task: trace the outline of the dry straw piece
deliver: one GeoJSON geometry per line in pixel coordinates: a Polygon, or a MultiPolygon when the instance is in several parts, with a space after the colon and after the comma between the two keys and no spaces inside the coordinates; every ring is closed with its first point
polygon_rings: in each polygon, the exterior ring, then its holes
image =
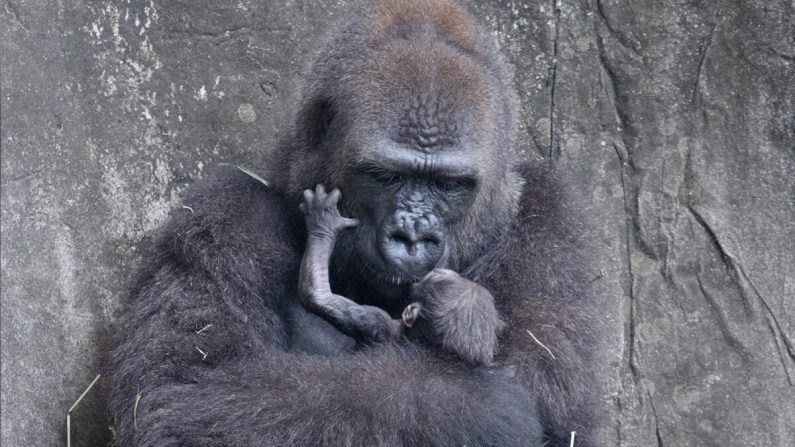
{"type": "Polygon", "coordinates": [[[66,414],[66,441],[67,447],[71,447],[71,419],[70,415],[72,412],[84,398],[97,382],[100,378],[102,374],[98,374],[90,384],[86,388],[74,403],[71,405],[66,414]]]}

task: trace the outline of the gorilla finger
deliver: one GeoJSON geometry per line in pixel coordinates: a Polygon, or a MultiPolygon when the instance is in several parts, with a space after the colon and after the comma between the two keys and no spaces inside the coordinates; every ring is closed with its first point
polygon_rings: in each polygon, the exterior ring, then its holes
{"type": "Polygon", "coordinates": [[[344,228],[350,228],[358,226],[359,222],[359,220],[354,218],[342,218],[342,224],[344,228]]]}
{"type": "Polygon", "coordinates": [[[308,203],[311,202],[315,195],[311,189],[308,189],[303,192],[304,201],[308,203]]]}
{"type": "Polygon", "coordinates": [[[323,184],[317,184],[315,190],[316,195],[320,198],[324,198],[326,196],[326,192],[325,188],[323,184]]]}
{"type": "Polygon", "coordinates": [[[341,192],[338,188],[334,188],[330,193],[328,197],[328,199],[332,204],[336,205],[338,201],[341,196],[341,192]]]}
{"type": "Polygon", "coordinates": [[[302,214],[306,214],[307,210],[306,209],[306,203],[303,203],[303,202],[299,204],[299,210],[302,214]]]}

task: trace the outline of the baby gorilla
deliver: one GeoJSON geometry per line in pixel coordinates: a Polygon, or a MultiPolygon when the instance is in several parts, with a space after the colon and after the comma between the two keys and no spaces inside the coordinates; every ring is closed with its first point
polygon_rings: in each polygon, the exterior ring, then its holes
{"type": "Polygon", "coordinates": [[[342,195],[337,188],[327,194],[323,185],[317,185],[314,191],[304,190],[304,201],[298,207],[305,217],[307,236],[306,246],[299,275],[299,296],[304,307],[325,319],[347,335],[357,340],[367,342],[382,342],[392,340],[402,335],[445,352],[457,355],[467,362],[478,364],[490,364],[496,351],[497,337],[503,325],[496,312],[493,297],[486,289],[448,269],[436,268],[412,287],[411,298],[413,302],[404,309],[400,320],[394,319],[385,311],[377,307],[358,304],[348,298],[332,293],[329,280],[329,263],[338,233],[344,229],[356,226],[359,221],[341,216],[336,205],[342,195]]]}

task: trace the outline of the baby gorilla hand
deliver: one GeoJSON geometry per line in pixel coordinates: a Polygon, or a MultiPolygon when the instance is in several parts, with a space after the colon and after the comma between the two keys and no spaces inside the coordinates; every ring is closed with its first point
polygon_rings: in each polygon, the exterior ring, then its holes
{"type": "Polygon", "coordinates": [[[299,210],[304,214],[305,218],[308,235],[316,237],[334,239],[339,232],[343,229],[353,227],[358,225],[358,220],[349,218],[342,217],[338,211],[337,204],[341,195],[340,191],[335,188],[330,193],[326,193],[325,187],[319,183],[313,192],[310,188],[303,192],[304,200],[299,206],[299,210]]]}
{"type": "MultiPolygon", "coordinates": [[[[314,191],[304,190],[304,201],[298,207],[305,217],[307,232],[306,248],[299,273],[299,299],[305,308],[323,318],[345,334],[360,342],[385,342],[396,338],[401,333],[401,326],[399,321],[392,320],[387,312],[377,307],[360,305],[343,296],[332,293],[329,282],[328,265],[338,233],[342,230],[359,224],[356,219],[341,217],[337,207],[341,194],[337,188],[327,194],[323,185],[317,185],[314,191]]],[[[310,345],[309,349],[315,348],[310,345]]]]}
{"type": "Polygon", "coordinates": [[[401,333],[402,328],[400,320],[393,320],[387,312],[377,307],[371,306],[363,305],[352,309],[352,318],[350,319],[354,324],[354,328],[360,339],[366,343],[372,343],[387,342],[396,339],[401,333]]]}
{"type": "Polygon", "coordinates": [[[491,364],[497,347],[497,337],[504,324],[500,319],[495,307],[493,296],[483,287],[460,276],[451,270],[443,269],[434,269],[412,288],[412,303],[403,311],[403,323],[407,328],[406,333],[409,337],[456,355],[469,363],[486,365],[491,364]]]}

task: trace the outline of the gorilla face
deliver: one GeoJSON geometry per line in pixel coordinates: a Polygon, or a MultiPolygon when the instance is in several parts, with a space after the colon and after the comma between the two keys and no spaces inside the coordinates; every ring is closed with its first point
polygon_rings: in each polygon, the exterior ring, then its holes
{"type": "Polygon", "coordinates": [[[359,219],[357,228],[340,233],[331,262],[337,276],[363,283],[383,297],[408,293],[409,286],[437,266],[461,270],[498,237],[516,213],[522,181],[513,169],[517,158],[510,148],[515,147],[515,100],[498,81],[504,73],[492,73],[493,65],[484,64],[475,47],[454,45],[446,38],[419,29],[414,35],[400,32],[400,26],[391,31],[374,32],[375,40],[363,46],[363,52],[327,52],[319,57],[300,104],[293,134],[288,191],[299,204],[302,191],[319,183],[342,190],[339,209],[345,216],[359,219]]]}
{"type": "Polygon", "coordinates": [[[449,148],[443,152],[431,152],[404,145],[392,140],[383,140],[372,149],[362,148],[356,165],[352,166],[341,187],[344,192],[342,207],[361,221],[353,235],[351,259],[365,274],[365,278],[373,285],[399,286],[418,281],[433,268],[445,265],[449,254],[448,236],[450,229],[466,215],[478,191],[479,179],[464,150],[449,148]]]}

